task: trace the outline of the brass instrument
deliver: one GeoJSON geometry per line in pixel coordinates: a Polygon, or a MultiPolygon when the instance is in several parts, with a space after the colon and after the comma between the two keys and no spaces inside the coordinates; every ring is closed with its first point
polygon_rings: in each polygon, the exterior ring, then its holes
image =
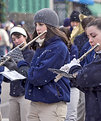
{"type": "Polygon", "coordinates": [[[22,43],[10,51],[5,55],[2,57],[1,56],[0,62],[0,66],[1,66],[11,58],[9,55],[9,54],[13,52],[18,48],[21,50],[23,50],[31,44],[36,40],[47,32],[48,31],[45,31],[39,35],[28,43],[24,46],[22,45],[25,43],[22,43]]]}

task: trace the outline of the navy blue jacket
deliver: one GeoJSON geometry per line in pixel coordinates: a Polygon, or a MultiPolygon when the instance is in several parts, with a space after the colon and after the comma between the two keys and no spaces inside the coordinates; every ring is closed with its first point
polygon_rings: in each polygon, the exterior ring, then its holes
{"type": "Polygon", "coordinates": [[[72,58],[76,58],[77,60],[78,56],[78,49],[76,45],[71,45],[70,52],[70,61],[74,59],[72,58]]]}
{"type": "MultiPolygon", "coordinates": [[[[78,58],[78,49],[76,45],[72,45],[70,49],[70,61],[74,59],[73,58],[79,59],[78,58]]],[[[75,85],[71,82],[70,81],[70,86],[73,87],[75,87],[75,85]]]]}
{"type": "MultiPolygon", "coordinates": [[[[92,61],[94,58],[95,51],[94,50],[92,51],[82,60],[80,64],[83,66],[89,64],[91,61],[92,63],[92,61]]],[[[90,49],[91,49],[91,46],[89,42],[86,42],[82,48],[80,52],[80,56],[81,56],[85,53],[90,49]]]]}
{"type": "MultiPolygon", "coordinates": [[[[4,78],[5,83],[6,82],[9,82],[10,81],[10,95],[14,97],[22,96],[25,95],[25,89],[22,85],[22,81],[21,80],[11,81],[7,79],[8,78],[4,78]]],[[[34,54],[34,51],[31,50],[27,48],[23,51],[22,52],[22,53],[24,57],[24,58],[26,61],[26,62],[30,63],[34,54]]]]}
{"type": "Polygon", "coordinates": [[[88,38],[85,32],[83,32],[83,33],[75,37],[74,42],[74,43],[78,48],[78,57],[80,57],[80,52],[83,46],[86,42],[88,42],[89,39],[88,38]]]}
{"type": "MultiPolygon", "coordinates": [[[[70,57],[68,49],[64,42],[57,36],[54,36],[54,37],[45,42],[45,47],[37,49],[31,63],[31,66],[28,72],[28,77],[26,82],[25,91],[25,98],[30,100],[33,101],[38,102],[51,103],[55,103],[61,101],[69,102],[70,100],[70,81],[64,77],[57,82],[58,83],[54,82],[54,81],[56,74],[54,74],[47,69],[50,68],[56,68],[58,69],[65,64],[70,62],[70,57]]],[[[25,65],[25,61],[24,63],[23,61],[18,64],[18,67],[23,66],[25,65]]]]}
{"type": "MultiPolygon", "coordinates": [[[[78,74],[76,80],[72,80],[74,84],[75,82],[76,84],[80,90],[84,92],[85,93],[85,97],[86,111],[86,117],[85,121],[101,121],[101,55],[99,56],[97,56],[92,63],[89,64],[84,67],[80,70],[78,72],[78,74]]],[[[78,70],[79,69],[77,66],[73,66],[70,70],[70,73],[72,73],[78,70]]]]}

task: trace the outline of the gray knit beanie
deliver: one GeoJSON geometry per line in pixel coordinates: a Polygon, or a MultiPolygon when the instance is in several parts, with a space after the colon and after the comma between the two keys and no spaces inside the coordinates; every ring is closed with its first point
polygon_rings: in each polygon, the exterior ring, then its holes
{"type": "Polygon", "coordinates": [[[38,22],[41,23],[47,24],[52,26],[57,27],[59,26],[59,20],[58,16],[55,11],[52,10],[48,8],[44,8],[40,10],[34,15],[34,23],[38,22]]]}

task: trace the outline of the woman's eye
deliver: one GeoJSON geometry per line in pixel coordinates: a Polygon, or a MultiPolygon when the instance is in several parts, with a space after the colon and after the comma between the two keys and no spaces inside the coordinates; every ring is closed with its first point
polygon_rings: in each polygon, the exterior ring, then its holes
{"type": "Polygon", "coordinates": [[[45,25],[43,23],[39,23],[40,27],[41,26],[45,25]]]}
{"type": "Polygon", "coordinates": [[[12,38],[12,41],[16,41],[14,40],[21,38],[21,34],[20,36],[16,36],[15,38],[12,38]]]}
{"type": "Polygon", "coordinates": [[[91,34],[92,38],[95,38],[97,35],[98,34],[91,34]]]}
{"type": "Polygon", "coordinates": [[[18,36],[17,39],[18,39],[22,36],[18,36]]]}
{"type": "Polygon", "coordinates": [[[92,35],[93,38],[97,37],[95,36],[97,35],[92,35]]]}
{"type": "Polygon", "coordinates": [[[21,38],[21,35],[17,35],[19,36],[16,36],[16,40],[17,39],[21,38]]]}

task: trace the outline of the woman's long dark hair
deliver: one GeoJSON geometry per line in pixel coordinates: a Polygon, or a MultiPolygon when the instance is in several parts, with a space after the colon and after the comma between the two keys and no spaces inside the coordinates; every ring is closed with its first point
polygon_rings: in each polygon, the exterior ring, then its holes
{"type": "MultiPolygon", "coordinates": [[[[45,37],[45,41],[46,41],[51,38],[57,35],[58,36],[62,39],[69,49],[69,41],[65,33],[59,30],[60,29],[49,25],[45,25],[47,26],[47,32],[45,37]]],[[[32,46],[32,47],[35,51],[38,46],[38,43],[34,42],[32,46]]],[[[36,30],[35,31],[32,36],[33,40],[37,35],[38,37],[36,30]]],[[[44,42],[42,46],[43,48],[44,46],[44,42]]]]}
{"type": "Polygon", "coordinates": [[[70,38],[71,34],[71,31],[66,27],[63,26],[59,28],[61,31],[65,33],[68,39],[68,48],[70,51],[70,49],[72,45],[70,38]]]}

